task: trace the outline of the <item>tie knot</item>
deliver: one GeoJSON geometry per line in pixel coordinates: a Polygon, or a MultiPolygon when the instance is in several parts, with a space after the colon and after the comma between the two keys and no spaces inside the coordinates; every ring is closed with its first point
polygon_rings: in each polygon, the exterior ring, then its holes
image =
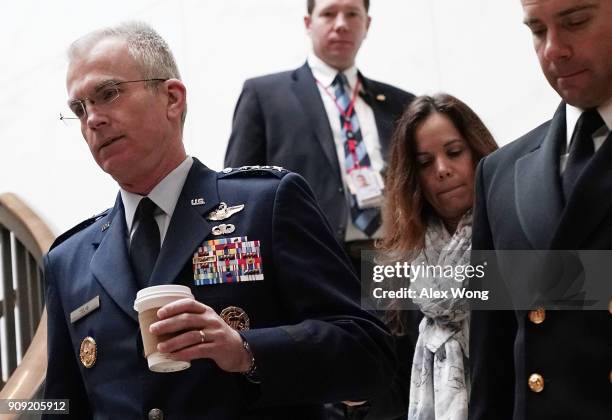
{"type": "Polygon", "coordinates": [[[605,124],[597,109],[592,108],[584,111],[580,116],[577,122],[575,132],[582,136],[592,136],[595,131],[605,124]]]}
{"type": "Polygon", "coordinates": [[[345,74],[341,72],[338,72],[332,83],[332,85],[337,86],[340,88],[345,88],[343,87],[348,86],[348,82],[347,78],[345,74]]]}
{"type": "Polygon", "coordinates": [[[143,217],[148,218],[153,216],[155,211],[158,207],[150,198],[145,197],[139,202],[136,214],[138,220],[142,219],[143,217]]]}

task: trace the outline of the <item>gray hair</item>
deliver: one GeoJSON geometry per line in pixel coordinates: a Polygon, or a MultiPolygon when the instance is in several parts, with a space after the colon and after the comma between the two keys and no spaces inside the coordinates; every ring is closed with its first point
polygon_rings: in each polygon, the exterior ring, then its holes
{"type": "MultiPolygon", "coordinates": [[[[138,21],[127,21],[111,27],[102,28],[89,33],[73,42],[68,49],[68,58],[70,62],[79,57],[97,43],[107,38],[117,38],[125,40],[130,55],[135,61],[140,69],[143,79],[166,78],[182,79],[173,55],[166,41],[148,24],[138,21]]],[[[184,124],[186,113],[186,107],[181,119],[184,124]]],[[[151,82],[150,87],[158,86],[151,82]]]]}

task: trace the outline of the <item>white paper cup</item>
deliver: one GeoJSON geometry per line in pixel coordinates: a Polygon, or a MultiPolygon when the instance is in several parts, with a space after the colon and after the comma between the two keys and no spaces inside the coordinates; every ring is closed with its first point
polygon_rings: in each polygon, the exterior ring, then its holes
{"type": "Polygon", "coordinates": [[[157,351],[157,344],[179,334],[154,335],[149,332],[149,326],[153,323],[159,320],[157,316],[157,310],[161,307],[173,301],[185,298],[195,299],[189,287],[178,285],[160,285],[158,286],[152,286],[138,291],[134,304],[134,309],[138,312],[138,316],[144,348],[146,358],[148,362],[148,366],[151,371],[158,372],[174,372],[184,370],[190,367],[190,362],[172,360],[168,354],[157,351]]]}

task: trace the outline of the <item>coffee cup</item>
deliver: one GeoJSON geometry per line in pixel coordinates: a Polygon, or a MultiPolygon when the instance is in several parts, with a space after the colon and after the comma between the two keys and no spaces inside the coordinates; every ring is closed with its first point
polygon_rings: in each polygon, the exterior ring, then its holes
{"type": "Polygon", "coordinates": [[[138,312],[138,316],[144,348],[145,356],[147,360],[149,369],[154,372],[174,372],[184,370],[190,367],[190,362],[173,360],[169,354],[159,352],[157,349],[157,344],[175,336],[181,333],[157,335],[151,333],[149,329],[150,325],[159,320],[157,313],[158,309],[167,304],[176,300],[187,298],[195,299],[189,287],[169,284],[171,285],[161,285],[148,287],[138,291],[134,304],[134,309],[138,312]]]}

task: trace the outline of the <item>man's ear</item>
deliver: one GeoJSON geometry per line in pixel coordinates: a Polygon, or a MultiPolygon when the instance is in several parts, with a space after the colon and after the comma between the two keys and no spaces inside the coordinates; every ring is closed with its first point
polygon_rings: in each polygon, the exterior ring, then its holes
{"type": "Polygon", "coordinates": [[[307,15],[303,17],[305,28],[308,33],[310,33],[311,22],[312,20],[310,15],[307,15]]]}
{"type": "Polygon", "coordinates": [[[180,120],[186,106],[186,89],[184,85],[180,80],[176,79],[170,79],[163,83],[166,85],[168,99],[167,106],[167,114],[170,119],[176,119],[180,120]]]}

